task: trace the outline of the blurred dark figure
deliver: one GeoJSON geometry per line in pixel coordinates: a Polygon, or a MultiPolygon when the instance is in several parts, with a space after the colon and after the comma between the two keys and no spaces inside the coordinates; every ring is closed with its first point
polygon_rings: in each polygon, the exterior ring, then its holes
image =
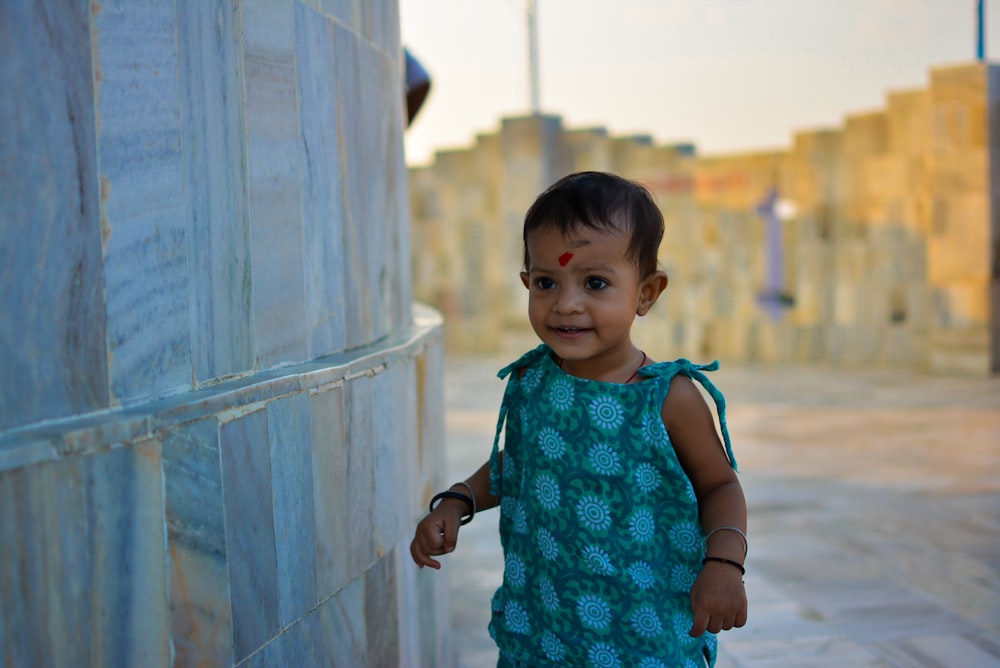
{"type": "Polygon", "coordinates": [[[405,66],[405,93],[407,112],[407,128],[411,124],[422,106],[431,86],[431,80],[429,74],[415,57],[404,46],[405,66]]]}

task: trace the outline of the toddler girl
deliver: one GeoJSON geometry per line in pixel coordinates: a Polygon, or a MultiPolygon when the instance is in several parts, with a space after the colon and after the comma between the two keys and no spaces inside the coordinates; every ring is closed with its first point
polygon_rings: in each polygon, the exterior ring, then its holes
{"type": "Polygon", "coordinates": [[[630,333],[635,316],[646,314],[667,286],[667,275],[656,267],[664,219],[644,187],[609,173],[585,172],[567,176],[540,195],[525,216],[523,284],[529,291],[529,321],[542,343],[499,373],[508,379],[491,457],[474,475],[433,498],[430,513],[417,526],[410,553],[419,566],[441,567],[436,557],[454,551],[459,527],[483,509],[500,506],[499,528],[505,561],[503,583],[494,596],[489,630],[500,650],[499,666],[638,666],[642,668],[715,665],[717,632],[746,624],[747,602],[742,578],[746,551],[746,506],[726,429],[724,399],[703,373],[718,365],[699,366],[685,360],[657,363],[632,343],[630,333]],[[716,402],[723,436],[720,442],[711,410],[693,381],[701,382],[716,402]]]}

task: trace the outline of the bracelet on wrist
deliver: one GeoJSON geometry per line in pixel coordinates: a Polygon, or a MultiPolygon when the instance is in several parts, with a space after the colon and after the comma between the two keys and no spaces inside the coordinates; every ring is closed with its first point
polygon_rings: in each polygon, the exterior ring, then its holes
{"type": "Polygon", "coordinates": [[[736,526],[720,526],[713,529],[705,535],[704,540],[705,549],[707,550],[708,546],[708,540],[716,533],[722,531],[730,531],[739,535],[743,542],[744,548],[744,558],[747,554],[748,550],[748,542],[746,534],[736,526]]]}
{"type": "Polygon", "coordinates": [[[429,509],[432,513],[434,511],[438,502],[444,499],[456,499],[464,502],[470,507],[470,512],[462,517],[461,522],[462,525],[468,524],[473,518],[475,514],[475,506],[473,498],[463,493],[447,490],[437,494],[430,500],[429,509]]]}
{"type": "Polygon", "coordinates": [[[707,556],[702,561],[703,566],[709,562],[718,562],[728,564],[738,569],[741,573],[741,575],[745,575],[746,571],[744,565],[736,561],[721,557],[707,556]]]}
{"type": "Polygon", "coordinates": [[[452,485],[449,491],[453,491],[453,488],[457,486],[464,486],[468,491],[468,495],[471,500],[471,504],[472,512],[469,519],[475,516],[478,511],[478,506],[474,490],[468,482],[460,481],[452,485]]]}

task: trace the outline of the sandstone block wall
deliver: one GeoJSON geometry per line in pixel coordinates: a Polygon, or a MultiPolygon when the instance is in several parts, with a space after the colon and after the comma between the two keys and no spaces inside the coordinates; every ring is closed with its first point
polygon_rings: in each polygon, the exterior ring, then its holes
{"type": "Polygon", "coordinates": [[[479,136],[472,147],[439,153],[433,165],[413,170],[414,256],[424,269],[416,275],[414,293],[444,308],[448,319],[447,344],[453,349],[492,350],[513,338],[528,343],[525,295],[519,283],[521,218],[535,196],[557,178],[572,171],[594,169],[614,171],[647,184],[657,198],[668,224],[660,259],[671,277],[671,287],[637,332],[639,343],[656,356],[770,362],[819,361],[840,364],[903,366],[947,372],[982,374],[1000,371],[1000,241],[997,174],[1000,66],[974,63],[932,69],[926,88],[888,93],[885,108],[848,115],[839,127],[795,132],[789,149],[701,157],[691,145],[658,146],[648,137],[610,137],[604,129],[563,129],[557,116],[505,119],[496,134],[479,136]],[[423,239],[441,237],[491,239],[493,244],[460,247],[480,269],[504,257],[505,270],[490,269],[488,281],[468,272],[440,248],[424,249],[423,239]],[[776,227],[758,209],[773,189],[786,207],[776,227]],[[783,306],[775,311],[765,303],[777,275],[783,306]]]}

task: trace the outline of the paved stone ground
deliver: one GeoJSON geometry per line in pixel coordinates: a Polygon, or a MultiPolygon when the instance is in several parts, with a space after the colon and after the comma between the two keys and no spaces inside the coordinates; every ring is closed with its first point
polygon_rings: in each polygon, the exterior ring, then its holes
{"type": "MultiPolygon", "coordinates": [[[[750,509],[750,552],[746,579],[751,612],[747,627],[721,634],[720,668],[935,666],[981,668],[1000,666],[1000,379],[934,378],[903,371],[741,367],[711,374],[728,399],[730,428],[750,509]]],[[[496,511],[488,511],[462,530],[457,551],[447,559],[444,570],[450,579],[457,668],[493,668],[497,653],[486,631],[490,596],[501,580],[502,557],[496,532],[496,511]]],[[[494,375],[506,358],[450,358],[445,366],[449,476],[461,480],[488,457],[503,385],[494,375]]]]}

